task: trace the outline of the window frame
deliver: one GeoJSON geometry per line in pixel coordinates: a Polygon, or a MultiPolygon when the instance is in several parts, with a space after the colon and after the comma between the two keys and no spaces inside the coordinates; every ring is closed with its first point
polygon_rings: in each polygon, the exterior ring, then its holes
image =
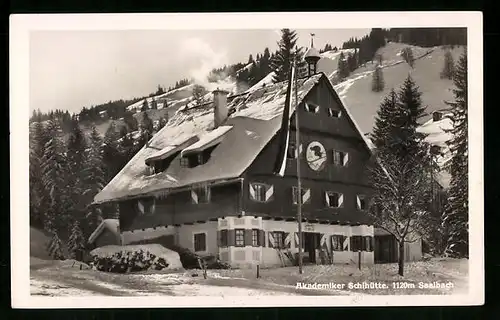
{"type": "Polygon", "coordinates": [[[196,187],[191,190],[196,193],[198,201],[196,202],[195,203],[193,199],[191,199],[191,203],[194,204],[207,204],[211,203],[211,188],[208,186],[203,186],[199,187],[196,187]],[[201,201],[199,200],[203,198],[201,197],[200,196],[200,190],[204,190],[204,192],[205,198],[204,196],[205,201],[201,201]]]}
{"type": "Polygon", "coordinates": [[[199,232],[193,234],[193,244],[194,252],[206,252],[207,250],[207,242],[206,240],[207,236],[206,232],[199,232]],[[203,235],[203,250],[196,250],[201,248],[197,248],[197,245],[200,245],[199,240],[197,242],[197,236],[200,236],[203,235]]]}
{"type": "Polygon", "coordinates": [[[235,247],[245,247],[245,229],[237,228],[239,229],[234,229],[235,231],[235,247]],[[241,239],[239,239],[238,234],[240,231],[241,233],[241,239]],[[242,240],[242,243],[240,244],[238,244],[238,240],[242,240]]]}
{"type": "Polygon", "coordinates": [[[265,198],[268,187],[269,187],[273,186],[265,183],[257,182],[250,182],[249,184],[249,188],[253,188],[255,190],[255,186],[262,188],[262,194],[258,193],[260,192],[255,191],[256,196],[256,198],[252,198],[249,190],[249,196],[252,201],[263,203],[268,202],[265,198]],[[261,199],[257,199],[260,197],[261,197],[261,199]],[[258,194],[258,198],[257,196],[258,194]]]}
{"type": "Polygon", "coordinates": [[[271,242],[272,246],[272,248],[279,249],[283,249],[284,247],[284,239],[285,241],[284,233],[286,232],[282,231],[270,231],[272,234],[273,238],[271,242]],[[280,242],[278,239],[277,235],[279,235],[280,242]]]}
{"type": "MultiPolygon", "coordinates": [[[[298,205],[298,200],[297,195],[299,193],[294,190],[298,190],[298,186],[292,186],[292,204],[294,205],[298,205]]],[[[302,202],[301,200],[301,205],[307,204],[311,202],[311,198],[312,196],[311,193],[309,198],[306,202],[302,202]]],[[[301,187],[301,190],[307,191],[311,192],[311,188],[307,188],[301,187]]],[[[300,192],[300,196],[302,197],[302,192],[300,192]]]]}
{"type": "Polygon", "coordinates": [[[348,152],[342,151],[343,150],[332,149],[332,162],[335,166],[340,167],[346,167],[348,166],[349,160],[348,152]],[[337,159],[336,154],[339,154],[340,156],[340,163],[337,163],[336,160],[337,159]],[[345,162],[345,159],[347,155],[347,159],[345,162]]]}
{"type": "Polygon", "coordinates": [[[224,229],[220,230],[220,240],[219,238],[220,243],[220,247],[228,247],[229,241],[229,236],[228,229],[224,229]]]}
{"type": "Polygon", "coordinates": [[[329,208],[343,208],[344,206],[344,198],[343,200],[344,195],[343,193],[335,191],[328,190],[324,192],[328,198],[328,200],[327,204],[329,208]],[[337,199],[337,203],[341,202],[340,201],[340,198],[342,198],[342,202],[340,205],[336,206],[332,206],[332,203],[330,197],[332,194],[336,194],[339,195],[337,199]]]}
{"type": "Polygon", "coordinates": [[[367,210],[368,206],[367,199],[366,195],[362,194],[357,194],[356,197],[357,197],[356,202],[357,209],[363,211],[367,210]],[[364,204],[364,208],[363,208],[361,204],[364,204]]]}
{"type": "Polygon", "coordinates": [[[314,103],[309,102],[305,102],[304,105],[304,109],[307,113],[311,113],[315,114],[319,113],[319,109],[320,109],[319,105],[318,105],[314,103]],[[312,111],[311,108],[314,108],[312,111]]]}
{"type": "Polygon", "coordinates": [[[250,244],[254,247],[256,247],[260,246],[260,244],[259,229],[251,229],[252,243],[250,244]]]}
{"type": "Polygon", "coordinates": [[[342,112],[341,110],[337,110],[333,108],[328,108],[328,113],[329,117],[336,119],[338,119],[342,116],[342,112]],[[336,116],[335,114],[336,112],[336,116]]]}
{"type": "Polygon", "coordinates": [[[332,236],[331,234],[331,239],[332,251],[339,252],[343,252],[344,250],[343,241],[344,243],[346,235],[337,234],[333,234],[332,236]],[[334,239],[338,240],[337,241],[336,243],[337,245],[338,246],[334,247],[334,239]]]}
{"type": "Polygon", "coordinates": [[[286,157],[288,159],[296,159],[297,155],[297,145],[295,141],[289,140],[288,145],[288,147],[286,157]]]}

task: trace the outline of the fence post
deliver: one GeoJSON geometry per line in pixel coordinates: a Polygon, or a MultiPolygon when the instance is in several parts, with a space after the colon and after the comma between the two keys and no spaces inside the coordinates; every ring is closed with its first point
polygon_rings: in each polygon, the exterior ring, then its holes
{"type": "Polygon", "coordinates": [[[359,249],[358,254],[358,267],[360,271],[361,269],[361,252],[359,249]]]}
{"type": "Polygon", "coordinates": [[[256,275],[257,278],[260,278],[260,266],[261,265],[257,264],[256,269],[257,274],[256,275]]]}

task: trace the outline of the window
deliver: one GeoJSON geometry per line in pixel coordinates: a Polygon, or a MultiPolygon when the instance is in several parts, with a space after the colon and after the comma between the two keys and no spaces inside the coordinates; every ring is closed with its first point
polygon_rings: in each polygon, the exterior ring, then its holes
{"type": "Polygon", "coordinates": [[[210,203],[211,193],[210,187],[206,186],[205,187],[195,188],[197,189],[192,189],[191,192],[192,203],[195,204],[210,203]]]}
{"type": "Polygon", "coordinates": [[[225,229],[220,231],[220,246],[223,247],[227,247],[228,245],[228,230],[225,229]]]}
{"type": "Polygon", "coordinates": [[[296,157],[296,143],[293,141],[289,141],[289,144],[287,152],[287,158],[290,159],[295,159],[296,157]]]}
{"type": "Polygon", "coordinates": [[[346,236],[342,235],[332,235],[331,238],[332,250],[335,251],[344,251],[344,242],[346,238],[346,236]]]}
{"type": "Polygon", "coordinates": [[[355,252],[358,251],[362,251],[363,249],[363,237],[361,236],[351,236],[350,241],[351,239],[351,251],[355,252]]]}
{"type": "MultiPolygon", "coordinates": [[[[311,197],[311,193],[309,188],[301,188],[302,202],[300,203],[305,204],[306,204],[310,202],[311,197]]],[[[298,187],[294,187],[296,186],[292,187],[292,192],[293,204],[298,204],[298,187]]]]}
{"type": "Polygon", "coordinates": [[[238,247],[244,247],[245,245],[244,233],[244,229],[235,229],[235,246],[238,247]]]}
{"type": "Polygon", "coordinates": [[[338,166],[346,166],[348,162],[348,153],[336,150],[333,150],[333,163],[338,166]]]}
{"type": "Polygon", "coordinates": [[[307,112],[314,113],[318,113],[319,111],[319,106],[312,103],[306,103],[305,102],[304,107],[307,112]]]}
{"type": "Polygon", "coordinates": [[[335,118],[339,118],[341,115],[341,111],[339,110],[334,109],[330,108],[328,110],[328,115],[331,117],[335,118]]]}
{"type": "Polygon", "coordinates": [[[272,248],[284,248],[284,232],[279,231],[275,231],[273,232],[269,232],[269,241],[272,248]]]}
{"type": "Polygon", "coordinates": [[[363,195],[357,195],[357,208],[360,210],[366,210],[367,208],[367,201],[365,196],[363,195]]]}
{"type": "Polygon", "coordinates": [[[142,215],[150,215],[154,214],[155,210],[155,198],[149,198],[147,199],[142,199],[137,202],[137,205],[139,210],[139,214],[142,215]]]}
{"type": "Polygon", "coordinates": [[[252,229],[252,246],[256,246],[255,247],[260,245],[259,240],[259,230],[257,229],[252,229]]]}
{"type": "Polygon", "coordinates": [[[250,198],[255,201],[260,202],[266,202],[270,200],[274,193],[274,189],[272,185],[268,185],[263,183],[251,183],[250,182],[249,187],[250,198]]]}
{"type": "Polygon", "coordinates": [[[189,159],[186,157],[181,157],[180,159],[180,163],[181,167],[185,168],[189,167],[189,159]]]}
{"type": "Polygon", "coordinates": [[[373,243],[373,237],[369,236],[366,236],[364,237],[365,243],[364,249],[369,252],[373,251],[374,250],[373,243]]]}
{"type": "Polygon", "coordinates": [[[195,252],[202,251],[206,251],[206,234],[204,233],[196,233],[198,234],[194,234],[194,248],[195,252]]]}
{"type": "Polygon", "coordinates": [[[325,195],[326,202],[329,207],[338,208],[343,206],[343,194],[341,193],[331,191],[327,191],[326,190],[325,195]]]}

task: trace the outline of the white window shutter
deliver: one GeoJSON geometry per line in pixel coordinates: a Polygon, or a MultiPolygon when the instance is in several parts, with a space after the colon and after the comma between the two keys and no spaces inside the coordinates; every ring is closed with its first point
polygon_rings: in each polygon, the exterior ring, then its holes
{"type": "Polygon", "coordinates": [[[339,194],[338,208],[339,206],[340,208],[343,204],[344,198],[343,194],[339,194]]]}
{"type": "Polygon", "coordinates": [[[255,184],[250,183],[249,186],[249,190],[250,196],[252,200],[256,200],[255,185],[255,184]]]}
{"type": "Polygon", "coordinates": [[[138,208],[141,213],[144,214],[144,206],[143,204],[139,199],[138,204],[138,208]]]}
{"type": "Polygon", "coordinates": [[[348,251],[349,238],[347,236],[344,238],[343,247],[343,251],[348,251]]]}
{"type": "Polygon", "coordinates": [[[329,206],[331,206],[330,202],[330,198],[328,192],[325,192],[325,196],[326,204],[329,206]]]}
{"type": "Polygon", "coordinates": [[[306,203],[310,198],[310,189],[306,189],[306,190],[302,198],[302,203],[306,203]]]}
{"type": "Polygon", "coordinates": [[[291,242],[292,238],[291,233],[286,233],[286,236],[284,240],[284,245],[286,248],[290,248],[291,246],[291,242]]]}
{"type": "Polygon", "coordinates": [[[294,235],[295,244],[295,248],[298,248],[299,246],[299,237],[298,232],[295,232],[294,235]]]}
{"type": "Polygon", "coordinates": [[[347,164],[349,160],[349,155],[350,154],[346,153],[345,152],[343,160],[343,164],[344,166],[347,165],[347,164]]]}
{"type": "Polygon", "coordinates": [[[272,248],[274,247],[274,237],[272,232],[268,232],[268,235],[269,247],[272,248]]]}
{"type": "Polygon", "coordinates": [[[268,201],[270,200],[273,195],[274,191],[274,189],[273,185],[269,185],[271,186],[267,186],[266,194],[265,195],[265,200],[268,201]]]}
{"type": "Polygon", "coordinates": [[[153,199],[153,202],[151,206],[151,212],[149,213],[154,214],[155,212],[156,203],[155,205],[155,199],[153,199]]]}
{"type": "Polygon", "coordinates": [[[321,235],[320,246],[322,246],[326,245],[327,235],[325,234],[323,234],[321,235]]]}
{"type": "Polygon", "coordinates": [[[292,200],[294,204],[297,204],[298,202],[298,191],[297,187],[292,187],[292,200]]]}
{"type": "Polygon", "coordinates": [[[356,198],[357,200],[357,205],[358,209],[361,209],[361,200],[358,194],[356,198]]]}
{"type": "Polygon", "coordinates": [[[298,158],[302,153],[302,144],[298,144],[300,145],[295,149],[295,157],[298,158]]]}
{"type": "Polygon", "coordinates": [[[198,196],[195,190],[191,190],[191,196],[194,203],[197,204],[198,202],[198,196]]]}

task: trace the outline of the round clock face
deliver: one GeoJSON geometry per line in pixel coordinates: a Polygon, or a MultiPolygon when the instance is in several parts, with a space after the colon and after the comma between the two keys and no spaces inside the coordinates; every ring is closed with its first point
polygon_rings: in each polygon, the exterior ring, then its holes
{"type": "Polygon", "coordinates": [[[315,141],[313,141],[307,146],[306,155],[306,160],[309,166],[312,170],[318,171],[323,169],[327,160],[326,153],[324,146],[319,142],[315,141]]]}

